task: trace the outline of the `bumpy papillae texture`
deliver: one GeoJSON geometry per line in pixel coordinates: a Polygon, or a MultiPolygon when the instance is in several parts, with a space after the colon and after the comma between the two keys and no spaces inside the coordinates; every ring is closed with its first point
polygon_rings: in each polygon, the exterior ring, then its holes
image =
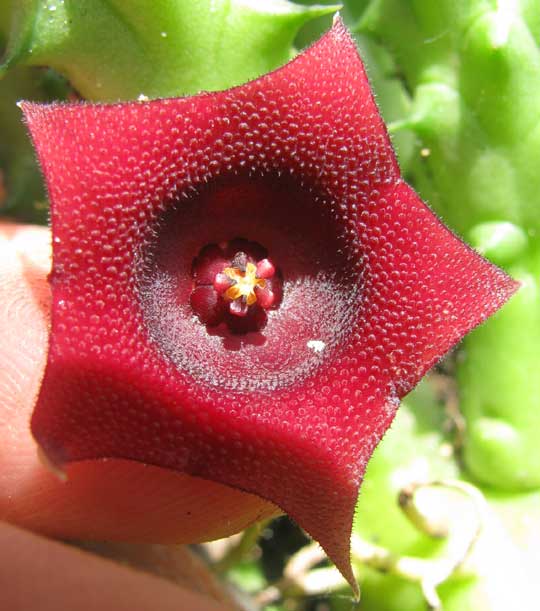
{"type": "Polygon", "coordinates": [[[478,256],[442,225],[402,179],[355,46],[339,20],[327,35],[285,67],[250,83],[228,91],[182,99],[112,105],[22,105],[46,177],[52,206],[53,258],[52,286],[54,299],[48,363],[32,423],[33,434],[52,461],[59,464],[88,458],[122,457],[170,468],[237,487],[273,501],[317,539],[350,582],[349,538],[358,488],[368,459],[393,418],[399,400],[452,345],[504,303],[517,287],[505,274],[478,256]],[[281,305],[268,311],[265,326],[251,333],[233,333],[226,324],[204,325],[191,307],[194,262],[203,247],[241,237],[265,246],[284,279],[281,305]]]}

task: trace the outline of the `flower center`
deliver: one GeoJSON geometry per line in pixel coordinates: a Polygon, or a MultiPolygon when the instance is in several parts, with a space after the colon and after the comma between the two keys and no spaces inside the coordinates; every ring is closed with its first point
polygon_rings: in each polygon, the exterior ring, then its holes
{"type": "Polygon", "coordinates": [[[193,310],[203,324],[214,327],[224,322],[232,332],[241,333],[260,330],[267,324],[267,310],[278,308],[283,293],[281,275],[267,255],[267,251],[260,244],[237,238],[226,243],[206,245],[194,260],[192,270],[193,286],[190,301],[193,310]]]}
{"type": "Polygon", "coordinates": [[[220,177],[203,184],[186,198],[167,209],[156,224],[155,235],[143,253],[143,263],[137,283],[139,304],[152,340],[172,365],[212,387],[237,391],[275,390],[290,386],[308,378],[347,341],[364,301],[361,295],[365,285],[364,260],[359,243],[350,241],[335,204],[326,191],[309,184],[299,184],[296,177],[287,174],[239,174],[220,177]],[[238,281],[223,273],[227,267],[246,273],[248,262],[256,266],[256,278],[266,281],[264,287],[252,286],[258,301],[248,306],[246,294],[230,300],[224,293],[238,281]],[[243,238],[256,236],[258,242],[243,238]]]}

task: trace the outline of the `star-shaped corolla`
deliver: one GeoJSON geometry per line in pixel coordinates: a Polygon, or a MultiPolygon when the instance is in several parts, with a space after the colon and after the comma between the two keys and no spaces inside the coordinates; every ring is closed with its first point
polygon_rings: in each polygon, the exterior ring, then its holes
{"type": "Polygon", "coordinates": [[[399,400],[462,336],[501,306],[517,288],[512,280],[465,245],[439,221],[400,176],[398,165],[353,41],[338,19],[329,33],[286,66],[255,81],[227,91],[184,98],[106,105],[84,104],[21,104],[49,187],[53,237],[53,310],[48,361],[31,428],[44,453],[57,465],[84,459],[121,457],[178,470],[252,492],[275,503],[317,539],[352,585],[349,538],[358,489],[369,457],[393,419],[399,400]]]}

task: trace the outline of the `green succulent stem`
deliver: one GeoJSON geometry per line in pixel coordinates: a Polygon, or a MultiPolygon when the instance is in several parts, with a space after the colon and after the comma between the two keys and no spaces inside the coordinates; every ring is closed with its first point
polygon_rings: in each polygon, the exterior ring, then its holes
{"type": "Polygon", "coordinates": [[[294,52],[293,41],[300,27],[313,18],[335,12],[340,6],[301,6],[282,0],[178,0],[171,1],[120,0],[23,0],[13,4],[12,27],[1,71],[15,64],[51,66],[65,76],[83,98],[99,101],[133,100],[142,95],[151,98],[193,94],[203,90],[224,89],[252,79],[285,63],[294,52]]]}

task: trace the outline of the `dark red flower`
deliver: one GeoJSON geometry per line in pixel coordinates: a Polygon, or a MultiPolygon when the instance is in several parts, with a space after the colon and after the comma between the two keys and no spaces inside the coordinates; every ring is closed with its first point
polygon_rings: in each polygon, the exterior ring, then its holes
{"type": "Polygon", "coordinates": [[[355,46],[339,20],[325,37],[282,69],[235,89],[188,98],[112,105],[22,105],[45,175],[50,195],[53,236],[53,312],[48,364],[31,426],[45,453],[57,464],[89,458],[122,457],[179,470],[252,492],[277,504],[317,539],[352,584],[348,540],[359,486],[368,458],[393,419],[399,400],[454,343],[503,304],[517,287],[505,274],[481,258],[444,227],[403,180],[355,46]]]}

